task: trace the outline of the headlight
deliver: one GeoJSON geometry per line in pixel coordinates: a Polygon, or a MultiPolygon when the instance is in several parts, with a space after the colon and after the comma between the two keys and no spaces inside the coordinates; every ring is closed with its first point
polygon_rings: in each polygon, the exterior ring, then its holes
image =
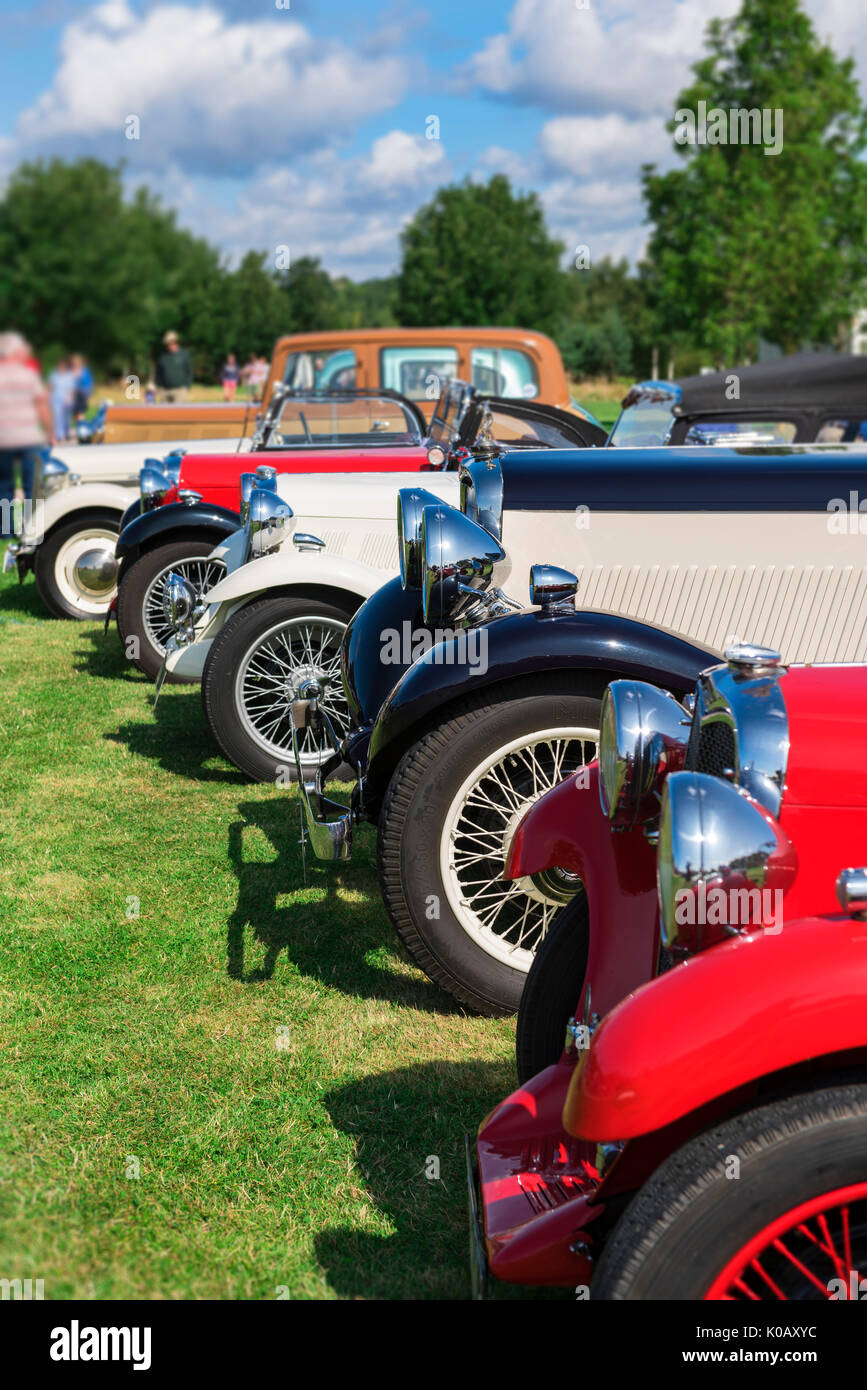
{"type": "Polygon", "coordinates": [[[277,471],[272,467],[260,464],[254,472],[245,472],[240,475],[239,486],[240,516],[242,525],[246,525],[249,515],[249,504],[251,495],[254,489],[258,489],[276,493],[277,487],[277,471]]]}
{"type": "Polygon", "coordinates": [[[459,471],[461,512],[471,520],[485,528],[497,541],[502,539],[503,501],[503,476],[501,466],[496,459],[474,461],[461,467],[459,471]]]}
{"type": "Polygon", "coordinates": [[[147,460],[139,475],[140,480],[141,504],[143,512],[154,509],[160,505],[173,485],[171,480],[162,470],[155,460],[147,460]]]}
{"type": "Polygon", "coordinates": [[[741,931],[772,923],[780,925],[780,899],[794,878],[798,863],[792,844],[769,812],[727,782],[705,774],[681,771],[669,775],[663,787],[657,866],[657,884],[664,944],[682,954],[699,950],[741,931]]]}
{"type": "Polygon", "coordinates": [[[41,489],[44,496],[63,488],[69,481],[69,467],[58,459],[49,456],[42,461],[41,468],[41,489]]]}
{"type": "Polygon", "coordinates": [[[613,826],[630,827],[655,820],[659,814],[662,782],[668,774],[682,767],[685,759],[690,721],[686,711],[673,697],[648,682],[618,679],[610,684],[603,697],[599,751],[599,787],[601,803],[613,826]]]}
{"type": "Polygon", "coordinates": [[[146,460],[146,466],[151,465],[158,467],[171,481],[176,487],[179,483],[182,463],[186,450],[175,450],[165,455],[161,463],[155,463],[151,460],[146,460]]]}
{"type": "Polygon", "coordinates": [[[399,490],[397,502],[397,517],[398,547],[401,583],[403,588],[421,588],[423,577],[423,558],[421,548],[421,528],[423,511],[426,506],[440,504],[436,495],[425,489],[411,487],[399,490]]]}
{"type": "Polygon", "coordinates": [[[459,598],[463,595],[481,592],[490,584],[494,565],[505,558],[505,552],[488,531],[452,507],[440,503],[424,507],[421,528],[421,549],[424,561],[423,584],[423,610],[425,623],[440,621],[451,614],[459,598]]]}
{"type": "Polygon", "coordinates": [[[253,556],[262,556],[277,546],[285,536],[288,523],[294,514],[292,508],[269,489],[257,487],[252,490],[249,500],[249,515],[246,524],[250,541],[250,550],[253,556]]]}

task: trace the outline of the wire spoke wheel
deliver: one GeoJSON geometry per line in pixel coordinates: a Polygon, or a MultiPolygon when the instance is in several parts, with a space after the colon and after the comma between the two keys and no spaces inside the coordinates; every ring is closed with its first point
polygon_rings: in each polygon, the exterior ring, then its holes
{"type": "Polygon", "coordinates": [[[561,906],[582,888],[579,881],[562,876],[556,883],[537,878],[505,881],[502,876],[511,840],[522,817],[535,800],[597,756],[597,729],[552,728],[498,749],[470,772],[455,796],[446,814],[441,841],[441,873],[450,905],[466,933],[490,955],[524,973],[529,970],[535,952],[561,906]]]}
{"type": "Polygon", "coordinates": [[[860,1279],[867,1274],[867,1183],[859,1183],[815,1198],[786,1213],[755,1236],[722,1271],[704,1297],[709,1300],[736,1301],[797,1301],[821,1299],[843,1301],[859,1297],[860,1279]]]}
{"type": "MultiPolygon", "coordinates": [[[[242,724],[249,737],[270,755],[292,757],[290,709],[295,701],[305,699],[312,682],[319,688],[318,705],[328,717],[338,738],[342,741],[349,729],[349,710],[344,696],[341,675],[341,647],[345,624],[336,619],[320,616],[301,616],[276,624],[256,639],[240,663],[235,679],[235,705],[242,724]]],[[[316,736],[308,727],[300,732],[299,745],[303,765],[314,766],[333,750],[325,735],[316,736]]]]}
{"type": "Polygon", "coordinates": [[[142,606],[143,627],[147,638],[155,649],[162,655],[169,639],[176,630],[167,617],[164,607],[164,598],[167,579],[170,573],[178,574],[190,584],[195,593],[197,601],[225,576],[226,568],[224,561],[205,555],[177,561],[167,565],[155,576],[146,590],[142,606]]]}

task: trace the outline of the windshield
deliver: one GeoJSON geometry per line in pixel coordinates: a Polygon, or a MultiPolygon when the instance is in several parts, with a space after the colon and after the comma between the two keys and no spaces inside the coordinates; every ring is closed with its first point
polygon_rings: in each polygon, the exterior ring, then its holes
{"type": "Polygon", "coordinates": [[[294,447],[355,446],[397,444],[419,444],[421,440],[417,423],[403,403],[387,396],[368,395],[320,396],[310,394],[288,396],[283,402],[276,422],[267,442],[267,449],[294,447]]]}
{"type": "Polygon", "coordinates": [[[460,427],[471,392],[469,385],[458,379],[451,379],[446,382],[437,402],[428,433],[429,440],[440,445],[447,450],[457,441],[460,427]]]}
{"type": "Polygon", "coordinates": [[[641,394],[634,400],[629,397],[617,420],[608,440],[609,446],[634,447],[664,445],[674,419],[672,412],[673,398],[668,392],[641,394]]]}

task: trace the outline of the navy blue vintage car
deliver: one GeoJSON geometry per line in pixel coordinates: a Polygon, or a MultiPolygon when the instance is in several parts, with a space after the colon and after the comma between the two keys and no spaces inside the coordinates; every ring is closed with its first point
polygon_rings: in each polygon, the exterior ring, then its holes
{"type": "MultiPolygon", "coordinates": [[[[560,874],[509,884],[501,878],[511,838],[526,809],[542,792],[595,757],[601,698],[610,680],[626,676],[651,681],[681,697],[727,645],[747,637],[782,650],[786,661],[867,659],[867,574],[856,498],[867,491],[867,453],[831,445],[825,448],[669,449],[511,455],[471,464],[462,473],[461,512],[410,488],[402,491],[399,509],[401,576],[376,592],[355,615],[343,639],[343,681],[354,729],[317,775],[301,777],[312,847],[323,858],[347,858],[354,820],[377,823],[379,872],[386,907],[406,947],[424,970],[468,1007],[491,1013],[514,1011],[533,955],[554,914],[581,886],[560,874]],[[326,801],[321,785],[342,759],[352,765],[357,779],[350,809],[326,801]],[[541,561],[529,571],[529,606],[520,594],[527,578],[510,572],[506,546],[518,527],[524,554],[531,534],[541,561]],[[401,665],[395,658],[393,634],[404,634],[401,665]],[[574,605],[580,579],[582,607],[574,605]]],[[[299,724],[318,719],[315,694],[293,712],[299,724]]]]}

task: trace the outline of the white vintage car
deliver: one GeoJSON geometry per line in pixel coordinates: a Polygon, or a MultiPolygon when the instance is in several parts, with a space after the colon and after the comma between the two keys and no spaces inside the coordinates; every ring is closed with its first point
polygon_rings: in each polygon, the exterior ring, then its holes
{"type": "Polygon", "coordinates": [[[4,571],[17,567],[21,580],[32,569],[42,601],[54,617],[96,620],[104,615],[116,593],[115,542],[124,513],[140,496],[140,471],[148,464],[171,468],[167,461],[183,452],[202,453],[249,451],[251,441],[230,438],[109,444],[94,447],[58,446],[35,471],[33,505],[27,509],[20,535],[8,546],[4,561],[4,571]]]}

